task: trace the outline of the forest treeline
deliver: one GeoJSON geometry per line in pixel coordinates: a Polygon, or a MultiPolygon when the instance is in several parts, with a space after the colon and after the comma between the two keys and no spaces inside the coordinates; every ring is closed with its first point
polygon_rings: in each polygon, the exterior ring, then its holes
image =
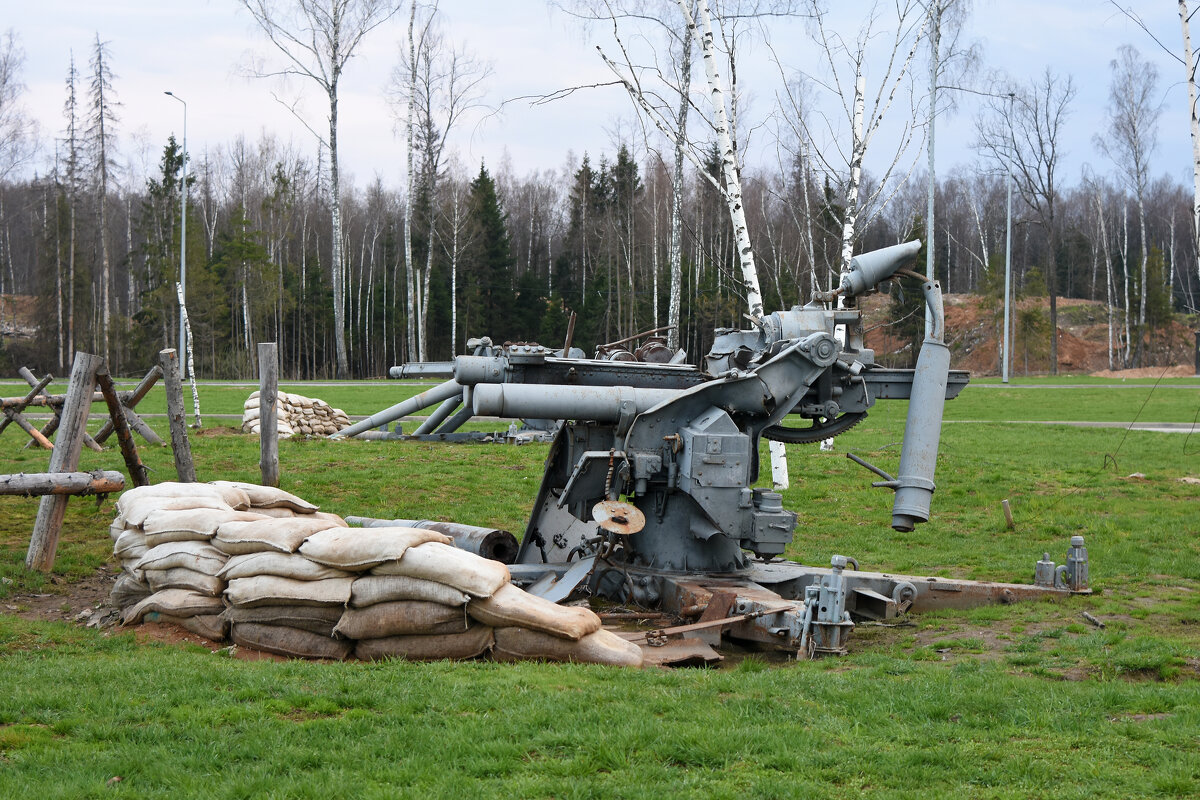
{"type": "MultiPolygon", "coordinates": [[[[586,348],[666,324],[671,181],[668,167],[653,157],[635,160],[627,145],[610,154],[587,154],[568,166],[520,176],[482,164],[473,175],[447,175],[437,198],[419,194],[414,205],[414,260],[428,264],[427,357],[440,360],[462,352],[468,337],[562,344],[570,311],[577,313],[575,343],[586,348]]],[[[155,361],[157,351],[177,343],[181,151],[173,138],[163,148],[157,172],[140,186],[111,181],[102,196],[97,181],[71,179],[69,165],[48,175],[0,183],[0,290],[38,298],[37,330],[31,339],[8,338],[5,361],[64,372],[74,349],[106,353],[119,372],[136,373],[155,361]],[[110,309],[105,347],[105,297],[110,309]]],[[[255,142],[239,138],[224,149],[194,157],[188,190],[187,296],[197,374],[202,377],[252,377],[256,341],[278,341],[283,374],[299,379],[334,375],[329,215],[322,201],[322,165],[267,137],[255,142]]],[[[1188,189],[1164,177],[1150,185],[1146,194],[1147,296],[1145,324],[1138,325],[1141,233],[1133,200],[1112,184],[1094,180],[1062,191],[1052,253],[1046,229],[1015,205],[1012,260],[1016,293],[1046,294],[1047,270],[1054,269],[1061,295],[1103,301],[1111,309],[1115,366],[1151,363],[1153,334],[1179,312],[1194,313],[1199,298],[1188,189]],[[1139,333],[1148,349],[1138,353],[1139,333]]],[[[368,185],[343,187],[345,313],[348,354],[354,376],[377,375],[417,354],[406,316],[402,193],[376,180],[368,185]]],[[[746,173],[744,196],[768,311],[808,301],[814,285],[827,289],[841,262],[837,190],[807,181],[799,168],[784,174],[746,173]]],[[[937,229],[928,242],[944,291],[1000,297],[1005,256],[1006,188],[1003,176],[961,170],[939,180],[937,229]]],[[[685,186],[681,344],[694,355],[706,350],[713,328],[741,326],[744,307],[729,215],[711,183],[694,174],[685,186]]],[[[860,237],[858,252],[897,243],[921,228],[925,188],[919,176],[910,181],[860,237]]]]}

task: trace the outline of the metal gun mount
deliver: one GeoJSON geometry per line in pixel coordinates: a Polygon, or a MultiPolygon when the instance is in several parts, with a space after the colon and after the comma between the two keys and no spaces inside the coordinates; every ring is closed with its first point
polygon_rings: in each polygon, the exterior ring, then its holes
{"type": "Polygon", "coordinates": [[[440,364],[408,365],[391,370],[394,377],[446,376],[442,384],[341,432],[353,436],[427,406],[439,404],[422,429],[452,430],[473,415],[565,420],[550,449],[545,472],[512,572],[514,580],[534,592],[558,601],[585,584],[595,594],[689,616],[727,618],[729,635],[813,653],[844,653],[853,616],[884,619],[909,610],[970,606],[1047,594],[1087,591],[1086,549],[1073,546],[1068,575],[1031,585],[986,583],[863,572],[853,559],[835,554],[828,570],[777,559],[792,541],[798,515],[784,508],[781,494],[758,487],[760,438],[793,443],[816,442],[849,430],[880,399],[910,399],[897,477],[857,460],[884,478],[872,485],[895,490],[891,527],[903,533],[928,520],[944,404],[967,384],[967,373],[950,370],[939,284],[904,268],[920,249],[917,241],[857,256],[838,289],[808,303],[755,320],[751,330],[720,330],[702,368],[685,364],[578,358],[533,344],[508,345],[440,364]],[[914,370],[882,369],[863,343],[861,313],[853,301],[899,273],[920,279],[931,323],[914,370]],[[848,307],[827,307],[840,294],[848,307]]]}

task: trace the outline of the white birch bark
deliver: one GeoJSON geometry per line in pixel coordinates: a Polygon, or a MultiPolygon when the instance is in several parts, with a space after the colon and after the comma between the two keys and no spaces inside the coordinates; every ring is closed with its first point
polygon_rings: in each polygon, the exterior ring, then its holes
{"type": "Polygon", "coordinates": [[[1197,275],[1200,276],[1200,109],[1198,103],[1196,81],[1196,66],[1190,38],[1189,21],[1189,14],[1186,0],[1179,0],[1179,11],[1184,49],[1184,62],[1188,94],[1189,117],[1193,164],[1193,238],[1196,244],[1197,262],[1197,275]]]}
{"type": "Polygon", "coordinates": [[[414,31],[417,0],[413,0],[410,7],[410,18],[408,26],[409,67],[410,65],[406,124],[406,187],[404,213],[404,248],[405,266],[407,342],[408,359],[412,359],[416,351],[416,330],[415,283],[413,271],[412,224],[414,180],[414,139],[417,69],[414,31]]]}

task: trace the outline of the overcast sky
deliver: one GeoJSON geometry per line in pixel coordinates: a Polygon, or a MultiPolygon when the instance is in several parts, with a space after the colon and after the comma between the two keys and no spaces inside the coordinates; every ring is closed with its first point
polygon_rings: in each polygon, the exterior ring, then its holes
{"type": "MultiPolygon", "coordinates": [[[[63,127],[64,83],[71,51],[85,80],[96,35],[109,43],[119,109],[122,154],[140,180],[158,159],[167,136],[182,128],[182,106],[162,93],[168,89],[188,102],[188,141],[193,160],[243,134],[253,142],[264,130],[308,153],[315,152],[314,138],[272,98],[272,82],[242,78],[240,67],[251,53],[271,53],[237,0],[0,0],[0,26],[14,29],[26,54],[24,103],[42,127],[47,154],[63,127]]],[[[611,87],[579,92],[554,103],[536,106],[512,99],[610,79],[593,46],[610,41],[603,30],[588,33],[541,0],[441,0],[441,13],[447,38],[471,49],[493,66],[488,101],[502,111],[462,130],[453,145],[472,172],[482,159],[494,170],[506,159],[517,174],[563,167],[569,152],[613,153],[615,135],[635,131],[633,109],[622,90],[611,87]]],[[[1048,67],[1073,77],[1079,92],[1067,128],[1064,177],[1073,184],[1085,162],[1102,174],[1112,167],[1096,150],[1091,137],[1105,128],[1110,62],[1120,44],[1132,44],[1159,67],[1163,106],[1154,171],[1190,185],[1191,163],[1183,69],[1109,3],[1098,0],[975,0],[966,39],[980,43],[985,64],[1027,81],[1048,67]]],[[[387,185],[400,186],[405,162],[384,91],[397,57],[406,19],[398,19],[372,33],[341,83],[339,135],[343,168],[360,187],[379,174],[387,185]]],[[[739,75],[748,98],[743,120],[760,120],[770,113],[781,79],[764,46],[747,49],[739,75]]],[[[972,161],[974,99],[963,98],[958,113],[938,123],[938,173],[972,161]]],[[[818,71],[814,47],[801,24],[776,24],[768,32],[774,49],[787,64],[818,71]]],[[[1174,3],[1127,0],[1167,46],[1181,51],[1179,22],[1174,3]]],[[[835,23],[850,38],[871,4],[849,1],[837,4],[835,23]]],[[[320,95],[305,86],[305,110],[318,128],[327,110],[320,95]]],[[[766,163],[766,135],[759,134],[747,161],[766,163]]]]}

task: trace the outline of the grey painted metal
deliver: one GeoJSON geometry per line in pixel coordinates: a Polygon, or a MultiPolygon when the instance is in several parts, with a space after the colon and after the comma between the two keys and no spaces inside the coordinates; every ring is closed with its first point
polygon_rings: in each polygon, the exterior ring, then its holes
{"type": "Polygon", "coordinates": [[[443,402],[457,395],[461,395],[462,386],[452,378],[437,386],[394,405],[334,434],[332,438],[355,436],[408,415],[423,408],[443,402]]]}
{"type": "Polygon", "coordinates": [[[452,434],[473,417],[474,413],[473,407],[466,390],[464,390],[464,399],[462,407],[435,431],[437,435],[452,434]]]}
{"type": "Polygon", "coordinates": [[[478,384],[473,391],[474,414],[518,419],[528,417],[586,420],[610,423],[641,413],[676,397],[679,393],[669,389],[644,389],[629,387],[598,387],[544,386],[513,384],[478,384]]]}
{"type": "Polygon", "coordinates": [[[421,435],[433,432],[437,427],[441,425],[462,402],[462,395],[457,396],[453,396],[444,401],[413,433],[415,435],[421,435]]]}
{"type": "Polygon", "coordinates": [[[923,286],[931,329],[930,337],[925,339],[919,354],[905,428],[905,436],[895,488],[892,527],[901,532],[912,531],[915,525],[928,520],[932,496],[935,488],[934,477],[945,401],[946,383],[950,360],[950,350],[941,340],[945,330],[940,289],[936,281],[925,281],[923,286]]]}
{"type": "MultiPolygon", "coordinates": [[[[838,655],[847,653],[846,643],[854,624],[846,608],[847,584],[842,574],[849,561],[846,556],[834,555],[831,560],[831,570],[816,582],[805,588],[804,609],[802,613],[802,630],[799,644],[800,652],[812,655],[838,655]]],[[[928,319],[931,327],[934,321],[928,319]]]]}
{"type": "Polygon", "coordinates": [[[436,378],[446,379],[454,376],[454,361],[441,361],[439,362],[417,362],[391,367],[388,373],[389,377],[395,379],[436,378]]]}
{"type": "Polygon", "coordinates": [[[842,276],[840,291],[847,297],[854,297],[872,289],[880,283],[889,279],[899,270],[911,262],[919,252],[922,242],[915,240],[855,256],[851,261],[849,271],[842,276]]]}
{"type": "Polygon", "coordinates": [[[354,516],[344,518],[350,526],[367,527],[390,527],[397,526],[433,530],[453,538],[455,546],[487,558],[509,564],[513,562],[518,552],[517,540],[511,532],[501,529],[482,527],[450,522],[404,519],[385,519],[354,516]]]}

